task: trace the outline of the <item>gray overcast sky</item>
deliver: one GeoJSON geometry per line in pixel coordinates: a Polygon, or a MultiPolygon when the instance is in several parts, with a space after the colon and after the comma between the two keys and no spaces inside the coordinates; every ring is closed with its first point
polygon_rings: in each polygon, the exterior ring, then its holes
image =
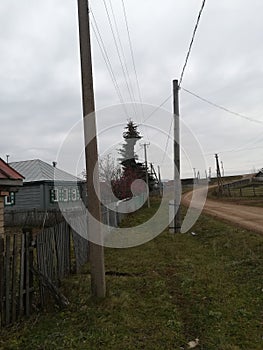
{"type": "MultiPolygon", "coordinates": [[[[227,174],[246,172],[263,167],[262,155],[263,145],[263,105],[262,101],[263,49],[262,39],[263,25],[262,19],[263,7],[262,0],[247,1],[243,0],[207,0],[182,84],[183,87],[211,101],[262,122],[257,123],[225,112],[209,105],[182,90],[180,92],[180,113],[185,125],[192,131],[192,136],[182,131],[183,162],[182,169],[183,176],[192,176],[192,168],[196,168],[204,176],[204,167],[195,153],[196,149],[191,137],[196,138],[202,147],[207,166],[215,168],[214,153],[218,152],[227,174]]],[[[77,0],[0,0],[0,32],[1,54],[0,75],[1,135],[0,140],[1,158],[10,153],[10,161],[38,158],[50,162],[56,158],[62,141],[76,122],[81,121],[81,106],[77,6],[77,0]]],[[[160,104],[171,95],[173,79],[179,78],[201,3],[196,0],[125,0],[142,100],[145,118],[160,104]]],[[[122,130],[128,118],[120,107],[106,109],[120,102],[93,33],[92,35],[96,105],[98,109],[105,109],[97,117],[101,153],[116,148],[118,143],[122,141],[122,130]]],[[[163,154],[171,120],[172,98],[163,106],[168,112],[158,112],[146,120],[146,125],[139,128],[146,142],[150,141],[149,158],[155,165],[161,164],[163,177],[172,177],[171,155],[172,151],[172,141],[167,146],[168,157],[164,158],[163,154]]],[[[130,99],[102,0],[92,0],[91,6],[123,97],[127,103],[130,99]]],[[[130,88],[134,90],[135,100],[139,101],[122,8],[122,0],[112,0],[131,83],[130,88]]],[[[129,116],[139,124],[143,121],[140,108],[136,106],[136,115],[129,106],[129,116]]],[[[73,172],[69,158],[62,167],[73,172]]],[[[138,145],[139,157],[144,155],[138,145]]],[[[108,5],[110,10],[110,0],[105,0],[108,5]]]]}

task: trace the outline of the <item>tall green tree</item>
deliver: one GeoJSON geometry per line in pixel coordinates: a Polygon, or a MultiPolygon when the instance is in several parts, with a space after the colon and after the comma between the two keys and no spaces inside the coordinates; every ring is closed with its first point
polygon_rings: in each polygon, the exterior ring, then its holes
{"type": "Polygon", "coordinates": [[[121,156],[119,159],[125,173],[125,169],[136,168],[136,165],[137,167],[136,161],[138,157],[135,153],[134,149],[136,144],[142,137],[139,131],[138,130],[138,126],[130,119],[128,122],[124,132],[123,131],[124,144],[122,145],[122,149],[119,149],[119,153],[121,156]]]}
{"type": "MultiPolygon", "coordinates": [[[[130,119],[127,124],[123,133],[124,142],[121,149],[119,149],[120,158],[119,159],[120,163],[122,166],[122,174],[120,178],[116,181],[112,182],[114,192],[117,197],[121,199],[130,197],[132,196],[131,187],[135,180],[141,179],[146,183],[146,173],[145,164],[138,162],[138,157],[135,152],[135,145],[142,137],[138,130],[138,126],[130,119]]],[[[149,186],[149,190],[153,188],[154,181],[153,177],[148,172],[149,186]]],[[[135,190],[138,194],[145,190],[145,186],[140,185],[139,184],[135,190]]]]}

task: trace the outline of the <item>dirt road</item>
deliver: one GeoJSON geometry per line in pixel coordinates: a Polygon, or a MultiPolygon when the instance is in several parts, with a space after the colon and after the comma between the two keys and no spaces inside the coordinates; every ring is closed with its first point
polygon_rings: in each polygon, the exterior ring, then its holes
{"type": "MultiPolygon", "coordinates": [[[[247,229],[249,229],[263,234],[263,207],[255,207],[244,205],[240,205],[224,202],[208,199],[207,199],[203,210],[204,212],[217,218],[223,219],[229,221],[247,229]]],[[[192,192],[190,192],[185,194],[182,198],[183,204],[189,206],[192,196],[192,192]]],[[[198,189],[197,191],[202,191],[202,189],[198,189]]]]}

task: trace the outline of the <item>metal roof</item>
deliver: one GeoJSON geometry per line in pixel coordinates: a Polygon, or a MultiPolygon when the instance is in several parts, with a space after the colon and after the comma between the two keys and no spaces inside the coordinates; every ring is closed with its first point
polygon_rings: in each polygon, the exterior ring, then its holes
{"type": "Polygon", "coordinates": [[[24,183],[30,182],[49,181],[72,181],[76,182],[77,181],[81,181],[81,179],[51,165],[39,159],[33,159],[35,160],[30,160],[15,162],[10,163],[11,166],[25,177],[24,183]]]}

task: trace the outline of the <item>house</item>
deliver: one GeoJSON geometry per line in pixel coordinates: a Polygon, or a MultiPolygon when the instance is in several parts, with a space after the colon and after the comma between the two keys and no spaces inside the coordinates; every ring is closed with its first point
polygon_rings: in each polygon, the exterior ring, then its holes
{"type": "Polygon", "coordinates": [[[59,203],[67,204],[71,208],[81,200],[82,185],[83,181],[77,177],[70,174],[56,167],[56,163],[49,164],[39,159],[32,160],[29,160],[9,163],[11,166],[24,177],[24,185],[21,191],[11,194],[11,200],[5,203],[5,212],[17,210],[29,211],[33,210],[44,211],[54,210],[59,208],[59,203]]]}
{"type": "Polygon", "coordinates": [[[263,181],[263,168],[255,175],[254,180],[259,181],[263,181]]]}
{"type": "Polygon", "coordinates": [[[14,195],[20,186],[21,187],[23,184],[23,176],[3,160],[0,157],[0,238],[4,233],[4,206],[5,204],[9,204],[12,200],[12,195],[14,195]]]}

